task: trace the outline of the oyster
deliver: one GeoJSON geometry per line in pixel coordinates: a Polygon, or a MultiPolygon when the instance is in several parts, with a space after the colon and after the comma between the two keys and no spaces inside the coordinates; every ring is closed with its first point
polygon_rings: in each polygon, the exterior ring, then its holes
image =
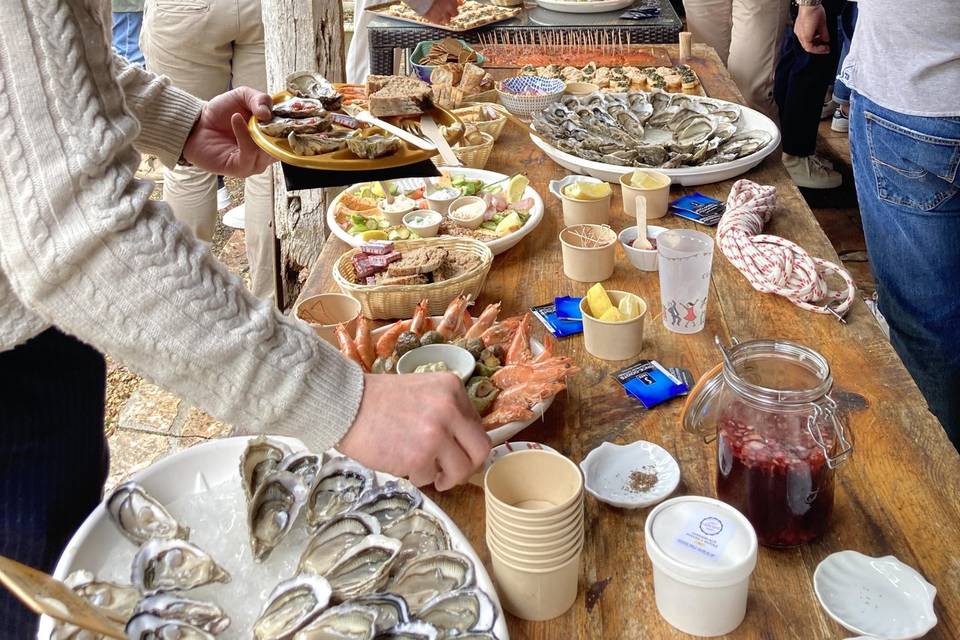
{"type": "Polygon", "coordinates": [[[310,156],[337,151],[346,148],[348,139],[354,134],[350,132],[340,131],[330,131],[319,133],[304,133],[290,132],[287,139],[292,150],[297,154],[303,156],[310,156]]]}
{"type": "Polygon", "coordinates": [[[497,636],[491,631],[483,631],[481,632],[470,632],[454,636],[459,640],[498,640],[497,636]]]}
{"type": "Polygon", "coordinates": [[[127,482],[117,487],[106,500],[106,508],[121,533],[131,541],[139,545],[152,538],[180,538],[186,540],[189,536],[189,529],[180,525],[160,502],[147,493],[142,486],[134,482],[127,482]]]}
{"type": "Polygon", "coordinates": [[[403,479],[387,482],[384,486],[370,491],[362,497],[355,510],[372,515],[380,522],[382,526],[399,518],[414,509],[419,508],[422,503],[422,496],[419,490],[407,480],[403,479]]]}
{"type": "Polygon", "coordinates": [[[218,635],[227,629],[230,624],[230,619],[219,606],[214,603],[190,599],[180,595],[161,593],[142,599],[136,607],[135,614],[148,614],[168,620],[175,620],[187,623],[214,635],[218,635]]]}
{"type": "Polygon", "coordinates": [[[322,526],[309,542],[299,561],[298,572],[325,575],[347,550],[360,542],[369,535],[381,533],[379,522],[370,515],[359,513],[347,513],[335,517],[322,526]]]}
{"type": "Polygon", "coordinates": [[[387,630],[377,634],[376,640],[436,640],[440,637],[440,633],[438,629],[432,625],[423,621],[416,620],[408,622],[401,623],[387,630]]]}
{"type": "Polygon", "coordinates": [[[471,588],[448,593],[441,594],[425,604],[417,615],[421,619],[430,623],[447,633],[461,634],[470,631],[490,631],[496,619],[497,609],[487,594],[476,588],[471,588]]]}
{"type": "Polygon", "coordinates": [[[248,521],[251,546],[255,561],[260,562],[266,559],[281,540],[289,533],[307,499],[308,489],[301,477],[287,471],[276,471],[266,477],[250,502],[248,521]]]}
{"type": "Polygon", "coordinates": [[[273,105],[272,109],[272,113],[276,116],[288,118],[300,118],[326,116],[327,112],[320,100],[309,98],[294,97],[280,102],[273,105]]]}
{"type": "Polygon", "coordinates": [[[314,99],[322,103],[327,110],[336,110],[341,106],[342,96],[337,90],[327,79],[317,72],[305,71],[298,71],[288,75],[286,79],[287,91],[295,96],[314,99]]]}
{"type": "Polygon", "coordinates": [[[392,135],[373,134],[364,136],[355,134],[347,139],[347,147],[355,156],[365,159],[374,159],[393,154],[399,151],[402,145],[400,139],[392,135]]]}
{"type": "Polygon", "coordinates": [[[230,582],[230,575],[205,552],[194,544],[178,539],[153,539],[142,545],[134,557],[132,564],[132,583],[143,595],[151,595],[161,592],[190,589],[213,582],[230,582]]]}
{"type": "Polygon", "coordinates": [[[676,142],[681,145],[697,145],[705,141],[712,136],[716,128],[716,123],[708,117],[702,116],[695,116],[684,121],[676,131],[674,135],[676,142]]]}
{"type": "Polygon", "coordinates": [[[375,623],[377,634],[403,622],[409,622],[411,618],[409,609],[402,597],[389,593],[376,593],[349,599],[348,603],[359,605],[369,608],[377,612],[377,617],[375,623]]]}
{"type": "Polygon", "coordinates": [[[118,622],[125,623],[133,613],[137,604],[141,597],[139,592],[134,586],[122,585],[97,579],[92,572],[84,570],[77,570],[68,575],[64,581],[65,585],[86,601],[104,610],[107,615],[118,622]]]}
{"type": "Polygon", "coordinates": [[[425,603],[443,593],[468,587],[474,585],[475,573],[472,561],[462,553],[448,550],[421,555],[409,561],[389,583],[387,589],[403,597],[412,611],[419,611],[425,603]]]}
{"type": "Polygon", "coordinates": [[[308,498],[307,520],[310,527],[315,528],[337,515],[353,509],[362,496],[376,487],[376,476],[373,471],[348,458],[340,457],[329,461],[320,468],[308,498]]]}
{"type": "Polygon", "coordinates": [[[389,572],[399,553],[401,546],[400,541],[380,535],[369,535],[364,540],[348,549],[325,575],[334,592],[334,597],[341,601],[379,590],[388,580],[389,572]]]}
{"type": "Polygon", "coordinates": [[[253,635],[256,640],[289,640],[297,632],[319,615],[328,606],[332,592],[330,584],[323,577],[306,575],[295,577],[280,583],[271,593],[265,606],[253,626],[253,635]]]}
{"type": "Polygon", "coordinates": [[[284,443],[269,439],[265,436],[260,436],[249,441],[240,459],[240,469],[241,481],[248,501],[250,500],[266,476],[279,469],[281,462],[291,453],[284,443]]]}
{"type": "Polygon", "coordinates": [[[401,541],[402,545],[396,566],[401,566],[414,557],[429,552],[448,550],[451,546],[445,527],[433,516],[420,509],[415,509],[383,527],[383,535],[394,538],[401,541]]]}
{"type": "Polygon", "coordinates": [[[374,609],[351,603],[345,603],[328,609],[304,627],[293,636],[293,640],[373,640],[376,634],[376,622],[379,613],[374,609]]]}
{"type": "Polygon", "coordinates": [[[308,451],[291,453],[283,459],[280,464],[280,470],[287,471],[301,477],[305,485],[312,486],[319,470],[323,463],[321,456],[308,451]]]}
{"type": "Polygon", "coordinates": [[[147,613],[136,614],[127,624],[125,630],[128,640],[214,640],[214,635],[182,621],[166,619],[147,613]]]}
{"type": "Polygon", "coordinates": [[[291,133],[305,134],[310,133],[315,133],[328,130],[332,127],[331,120],[328,116],[318,116],[303,118],[288,118],[275,116],[268,122],[258,124],[265,135],[275,137],[287,137],[291,133]]]}

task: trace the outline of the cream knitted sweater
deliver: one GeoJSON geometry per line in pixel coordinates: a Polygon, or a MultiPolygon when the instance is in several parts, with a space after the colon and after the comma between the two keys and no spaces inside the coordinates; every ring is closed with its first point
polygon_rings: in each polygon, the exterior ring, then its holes
{"type": "Polygon", "coordinates": [[[220,418],[248,431],[290,434],[301,438],[314,450],[324,450],[339,441],[355,417],[363,390],[362,372],[309,330],[283,318],[267,301],[257,300],[212,257],[208,247],[175,221],[168,206],[150,199],[152,184],[134,179],[141,151],[156,154],[167,166],[175,163],[203,103],[169,85],[167,80],[126,65],[110,53],[108,0],[6,0],[0,14],[0,351],[12,349],[53,325],[108,354],[220,418]]]}

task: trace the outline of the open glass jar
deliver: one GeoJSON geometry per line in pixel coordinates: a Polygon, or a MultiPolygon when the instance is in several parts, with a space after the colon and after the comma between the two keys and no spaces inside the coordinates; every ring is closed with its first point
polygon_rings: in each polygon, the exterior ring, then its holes
{"type": "Polygon", "coordinates": [[[689,395],[681,417],[684,428],[702,435],[706,443],[717,439],[717,497],[740,510],[752,522],[761,545],[790,548],[813,540],[825,533],[832,513],[834,498],[834,469],[849,457],[853,449],[830,394],[833,383],[827,359],[811,349],[789,341],[758,340],[721,347],[725,361],[706,374],[689,395]]]}

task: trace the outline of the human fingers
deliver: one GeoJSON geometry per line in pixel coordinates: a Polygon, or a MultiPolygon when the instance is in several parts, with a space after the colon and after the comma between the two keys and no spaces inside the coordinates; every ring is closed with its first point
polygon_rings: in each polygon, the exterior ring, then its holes
{"type": "Polygon", "coordinates": [[[450,429],[453,436],[470,459],[473,468],[478,468],[486,459],[491,449],[491,442],[486,432],[482,427],[479,415],[464,392],[457,396],[459,411],[458,419],[451,420],[450,429]]]}
{"type": "Polygon", "coordinates": [[[235,88],[234,90],[246,109],[260,121],[265,122],[270,120],[272,116],[272,100],[270,96],[265,93],[246,86],[235,88]]]}
{"type": "Polygon", "coordinates": [[[476,467],[455,439],[451,438],[446,445],[438,454],[438,460],[440,471],[433,482],[438,491],[445,491],[465,481],[473,472],[476,467]]]}

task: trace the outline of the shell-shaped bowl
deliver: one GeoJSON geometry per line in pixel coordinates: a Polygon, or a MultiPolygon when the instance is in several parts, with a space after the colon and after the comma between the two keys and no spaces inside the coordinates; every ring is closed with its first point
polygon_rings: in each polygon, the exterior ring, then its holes
{"type": "Polygon", "coordinates": [[[592,450],[580,464],[585,478],[585,490],[597,499],[613,506],[629,509],[643,508],[656,504],[670,495],[678,486],[680,479],[679,465],[670,453],[658,445],[642,440],[626,445],[618,445],[607,442],[592,450]],[[657,476],[656,483],[648,491],[638,492],[629,490],[629,477],[634,471],[655,472],[657,476]]]}
{"type": "Polygon", "coordinates": [[[850,631],[864,635],[896,640],[906,640],[922,637],[938,623],[933,606],[937,589],[918,572],[893,556],[871,557],[849,549],[829,555],[818,566],[813,577],[814,589],[821,605],[831,618],[850,631]]]}

